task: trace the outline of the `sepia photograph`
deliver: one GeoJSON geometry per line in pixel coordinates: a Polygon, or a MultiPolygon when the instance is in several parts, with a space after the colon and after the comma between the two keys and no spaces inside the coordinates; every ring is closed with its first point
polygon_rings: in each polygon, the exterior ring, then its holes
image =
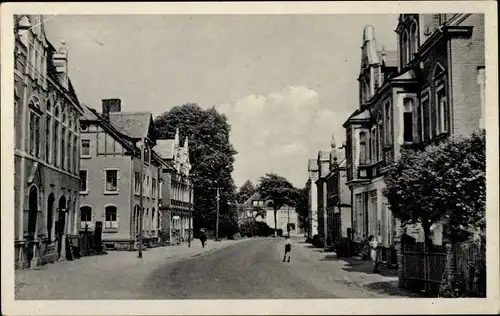
{"type": "Polygon", "coordinates": [[[1,301],[7,315],[28,314],[261,314],[390,313],[401,311],[443,313],[467,302],[470,311],[498,311],[498,195],[498,176],[498,154],[497,29],[495,2],[450,2],[442,8],[417,2],[408,7],[387,4],[378,11],[375,3],[323,3],[324,10],[298,3],[281,3],[245,11],[243,3],[192,4],[197,10],[178,4],[144,5],[145,12],[136,11],[142,4],[107,4],[106,9],[48,4],[2,5],[2,230],[2,277],[10,276],[1,289],[12,293],[1,301]],[[333,308],[321,309],[320,299],[333,308]]]}

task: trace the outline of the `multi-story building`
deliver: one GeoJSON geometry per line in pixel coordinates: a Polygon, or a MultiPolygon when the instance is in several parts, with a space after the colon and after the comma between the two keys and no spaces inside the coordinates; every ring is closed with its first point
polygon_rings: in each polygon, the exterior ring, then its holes
{"type": "Polygon", "coordinates": [[[94,229],[96,222],[102,222],[102,242],[107,250],[133,249],[136,245],[140,232],[140,222],[142,217],[142,232],[144,246],[157,246],[159,239],[159,184],[163,162],[153,150],[156,143],[156,137],[151,114],[146,112],[121,112],[121,99],[104,99],[102,103],[102,114],[85,106],[85,112],[80,121],[81,141],[79,174],[81,179],[80,196],[80,217],[79,230],[94,229]],[[141,182],[142,180],[142,201],[143,209],[142,216],[140,210],[141,182]]]}
{"type": "Polygon", "coordinates": [[[77,225],[78,212],[79,164],[78,154],[79,134],[78,120],[82,110],[68,74],[68,50],[63,40],[58,50],[46,39],[42,15],[19,15],[14,17],[14,32],[15,36],[14,55],[14,117],[15,139],[14,159],[15,163],[15,268],[32,267],[66,257],[69,241],[77,243],[78,234],[77,225]]]}
{"type": "Polygon", "coordinates": [[[328,247],[327,231],[328,229],[327,222],[327,186],[326,177],[328,176],[330,167],[330,152],[326,150],[319,150],[316,163],[318,167],[318,176],[316,181],[317,193],[318,217],[318,237],[320,242],[326,247],[328,247]]]}
{"type": "MultiPolygon", "coordinates": [[[[243,203],[241,207],[246,218],[255,218],[256,221],[265,222],[270,227],[274,229],[275,225],[275,219],[274,212],[271,201],[267,201],[262,198],[260,194],[256,192],[248,199],[243,203]]],[[[290,227],[290,235],[298,235],[303,234],[303,230],[299,224],[299,217],[294,207],[285,205],[278,210],[277,209],[276,218],[276,228],[282,230],[285,235],[288,231],[288,227],[290,227]]]]}
{"type": "MultiPolygon", "coordinates": [[[[385,260],[394,261],[391,249],[399,224],[392,214],[382,193],[384,186],[383,176],[389,164],[398,157],[401,149],[405,147],[421,148],[455,134],[468,135],[481,126],[481,119],[484,115],[484,14],[401,14],[399,18],[397,29],[398,43],[397,59],[393,52],[379,51],[375,39],[373,27],[367,26],[364,30],[361,56],[360,91],[360,106],[344,124],[346,132],[348,183],[353,195],[353,219],[354,239],[362,245],[370,233],[377,237],[385,249],[383,256],[385,260]]],[[[422,233],[418,226],[408,227],[408,232],[421,241],[422,233]]],[[[440,226],[434,225],[434,242],[440,243],[440,226]]]]}
{"type": "Polygon", "coordinates": [[[349,188],[346,184],[347,180],[347,173],[346,162],[343,151],[337,150],[334,137],[332,136],[330,157],[329,164],[329,172],[325,178],[326,186],[327,235],[328,245],[349,237],[351,226],[351,193],[349,188]]]}
{"type": "Polygon", "coordinates": [[[316,159],[309,159],[308,164],[308,180],[307,184],[309,188],[308,205],[308,238],[312,238],[316,235],[318,235],[318,205],[317,198],[318,198],[316,181],[318,180],[318,167],[316,159]]]}
{"type": "Polygon", "coordinates": [[[190,177],[191,163],[190,165],[188,139],[186,136],[183,146],[180,146],[180,140],[179,131],[177,128],[174,139],[162,139],[157,141],[156,151],[165,164],[162,170],[161,199],[160,209],[162,214],[161,237],[162,243],[178,243],[188,239],[189,235],[193,239],[193,218],[192,214],[194,205],[194,197],[192,180],[190,177]]]}

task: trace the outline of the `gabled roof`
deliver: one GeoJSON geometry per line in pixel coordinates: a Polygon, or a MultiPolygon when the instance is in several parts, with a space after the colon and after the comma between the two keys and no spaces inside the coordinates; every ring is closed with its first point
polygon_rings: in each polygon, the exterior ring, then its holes
{"type": "Polygon", "coordinates": [[[244,202],[243,203],[244,206],[252,206],[252,201],[257,200],[262,200],[261,196],[259,192],[255,192],[253,195],[244,202]]]}
{"type": "Polygon", "coordinates": [[[148,112],[110,112],[109,115],[109,121],[122,133],[132,138],[143,138],[147,137],[150,129],[150,125],[152,122],[152,114],[148,112]]]}
{"type": "Polygon", "coordinates": [[[156,141],[156,145],[154,149],[162,159],[173,159],[174,151],[174,139],[161,139],[156,141]]]}
{"type": "Polygon", "coordinates": [[[83,114],[81,118],[81,119],[86,120],[99,120],[99,117],[95,114],[92,111],[87,105],[83,104],[81,104],[83,110],[83,114]]]}

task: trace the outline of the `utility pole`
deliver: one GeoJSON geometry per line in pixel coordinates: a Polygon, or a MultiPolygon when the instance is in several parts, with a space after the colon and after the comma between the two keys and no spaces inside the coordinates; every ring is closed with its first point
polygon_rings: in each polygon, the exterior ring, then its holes
{"type": "Polygon", "coordinates": [[[220,240],[219,239],[219,203],[220,205],[219,201],[220,197],[219,196],[219,188],[217,182],[216,183],[216,202],[217,202],[216,209],[216,241],[220,240]]]}
{"type": "Polygon", "coordinates": [[[191,232],[192,226],[191,228],[192,214],[192,207],[193,203],[192,198],[192,187],[191,182],[189,177],[188,178],[189,199],[189,213],[188,222],[189,220],[188,227],[188,247],[191,247],[191,232]]]}
{"type": "Polygon", "coordinates": [[[143,232],[143,189],[144,159],[144,137],[141,141],[141,147],[140,145],[141,154],[140,175],[140,190],[139,217],[139,239],[138,254],[138,258],[143,258],[142,254],[143,232]]]}

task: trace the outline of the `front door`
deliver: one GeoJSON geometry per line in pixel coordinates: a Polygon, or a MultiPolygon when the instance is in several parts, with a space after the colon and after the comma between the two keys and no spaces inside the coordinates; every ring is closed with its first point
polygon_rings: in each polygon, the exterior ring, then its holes
{"type": "Polygon", "coordinates": [[[65,211],[61,210],[60,209],[58,213],[59,215],[58,220],[56,224],[56,231],[58,242],[58,247],[57,249],[58,253],[58,257],[60,257],[62,248],[64,245],[63,234],[64,236],[65,227],[66,215],[65,211]]]}

